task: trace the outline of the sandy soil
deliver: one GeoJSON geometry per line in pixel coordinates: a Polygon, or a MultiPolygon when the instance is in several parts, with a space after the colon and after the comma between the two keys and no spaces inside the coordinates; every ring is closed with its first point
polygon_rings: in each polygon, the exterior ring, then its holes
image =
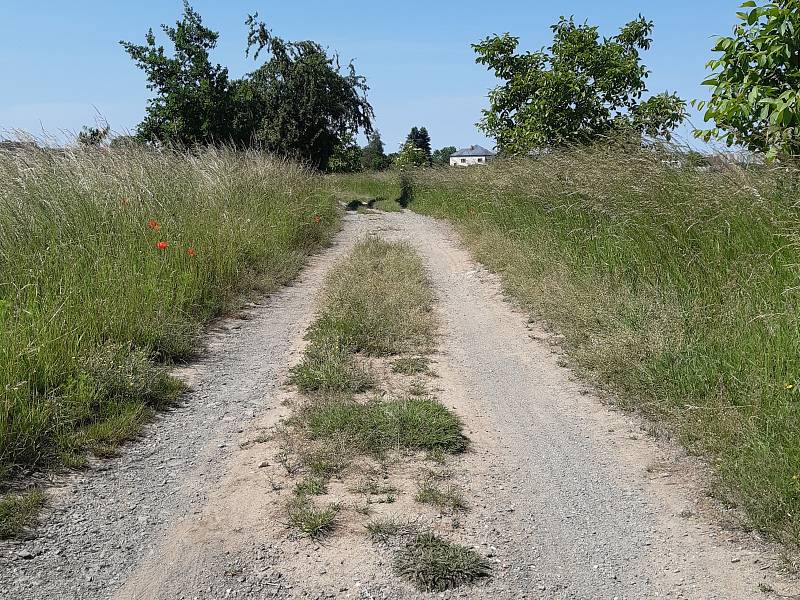
{"type": "Polygon", "coordinates": [[[351,509],[347,482],[332,485],[325,500],[345,500],[340,528],[322,543],[296,537],[287,527],[284,506],[291,491],[285,471],[275,459],[277,441],[266,434],[287,414],[294,392],[284,384],[290,366],[298,361],[304,331],[313,317],[314,297],[331,265],[367,233],[410,242],[425,260],[437,297],[441,328],[440,351],[433,359],[438,377],[429,381],[442,402],[460,414],[473,445],[470,452],[449,462],[456,482],[463,487],[471,509],[463,515],[439,515],[412,502],[420,461],[399,460],[386,476],[402,490],[395,503],[375,505],[376,514],[409,517],[490,557],[495,576],[479,585],[440,594],[449,598],[527,598],[624,599],[665,598],[745,600],[750,598],[795,597],[800,588],[783,572],[778,550],[733,525],[737,517],[708,498],[705,469],[670,443],[652,440],[637,417],[610,408],[567,370],[552,337],[504,299],[497,278],[476,264],[444,223],[407,212],[349,215],[333,246],[312,262],[295,284],[247,311],[245,320],[226,323],[212,339],[207,356],[188,372],[195,386],[182,409],[161,416],[142,441],[131,445],[122,458],[104,463],[104,468],[62,482],[39,540],[0,546],[0,596],[11,599],[78,598],[153,599],[202,598],[428,598],[391,575],[391,549],[369,541],[362,526],[369,519],[351,509]],[[20,551],[30,551],[34,558],[20,558],[20,551]]]}

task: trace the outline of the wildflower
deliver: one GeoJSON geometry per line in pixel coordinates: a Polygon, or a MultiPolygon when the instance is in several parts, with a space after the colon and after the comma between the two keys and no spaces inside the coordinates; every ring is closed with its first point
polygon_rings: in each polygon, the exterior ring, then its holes
{"type": "Polygon", "coordinates": [[[791,383],[788,383],[784,384],[784,389],[786,390],[790,390],[794,389],[795,385],[791,383]]]}
{"type": "Polygon", "coordinates": [[[162,251],[167,249],[169,245],[166,241],[159,241],[156,245],[157,249],[162,250],[162,251]]]}
{"type": "Polygon", "coordinates": [[[317,216],[314,216],[314,221],[316,224],[320,224],[322,219],[321,218],[319,215],[315,215],[317,216]]]}
{"type": "Polygon", "coordinates": [[[193,247],[189,247],[187,250],[187,254],[191,257],[193,258],[196,257],[197,254],[194,248],[193,247]]]}
{"type": "Polygon", "coordinates": [[[150,219],[147,224],[148,228],[154,231],[158,231],[160,228],[160,224],[154,219],[150,219]]]}

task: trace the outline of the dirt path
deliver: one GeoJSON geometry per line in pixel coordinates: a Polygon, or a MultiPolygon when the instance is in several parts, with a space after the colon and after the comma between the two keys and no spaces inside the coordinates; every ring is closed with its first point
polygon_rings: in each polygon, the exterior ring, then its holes
{"type": "Polygon", "coordinates": [[[497,280],[473,262],[446,225],[408,212],[349,216],[333,247],[312,262],[298,281],[214,335],[208,355],[189,373],[195,384],[185,406],[158,419],[142,441],[129,447],[121,458],[63,484],[39,540],[0,548],[0,596],[11,599],[336,598],[415,598],[421,596],[390,575],[389,556],[369,543],[359,526],[347,527],[322,544],[292,537],[285,526],[280,494],[271,484],[274,451],[264,434],[288,412],[281,402],[293,393],[283,385],[289,366],[297,361],[304,331],[313,316],[314,297],[327,271],[360,237],[372,231],[392,240],[409,240],[425,259],[438,297],[442,329],[441,352],[436,361],[440,399],[464,419],[474,450],[454,463],[472,508],[457,531],[461,542],[475,546],[495,563],[495,576],[488,583],[443,594],[461,598],[671,598],[736,600],[767,597],[758,587],[790,593],[793,583],[780,577],[776,555],[745,533],[720,527],[718,509],[704,494],[698,469],[670,445],[659,445],[643,434],[638,421],[606,407],[563,368],[546,335],[503,299],[497,280]]]}

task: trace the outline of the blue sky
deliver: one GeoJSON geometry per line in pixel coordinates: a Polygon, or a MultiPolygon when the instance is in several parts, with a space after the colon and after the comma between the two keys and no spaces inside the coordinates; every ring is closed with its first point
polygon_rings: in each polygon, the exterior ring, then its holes
{"type": "MultiPolygon", "coordinates": [[[[612,2],[507,0],[503,2],[468,0],[445,2],[409,0],[397,3],[322,0],[285,2],[258,0],[194,0],[206,24],[222,34],[214,60],[230,67],[233,76],[252,71],[254,63],[243,56],[246,13],[258,11],[277,34],[288,39],[313,39],[338,52],[345,59],[355,59],[358,71],[368,77],[377,123],[389,151],[396,149],[413,124],[428,127],[434,147],[478,143],[492,145],[475,127],[494,81],[481,65],[475,65],[471,44],[492,33],[510,32],[520,37],[523,49],[535,49],[550,43],[550,26],[563,14],[598,25],[609,36],[622,24],[641,13],[655,21],[654,46],[643,59],[653,73],[648,81],[651,92],[676,91],[686,99],[706,97],[701,85],[714,36],[730,32],[739,0],[719,0],[656,2],[617,0],[612,2]]],[[[181,13],[181,0],[122,0],[18,1],[4,0],[0,9],[0,61],[4,82],[0,103],[0,131],[22,129],[37,134],[79,130],[83,124],[93,124],[99,112],[117,132],[134,128],[143,115],[148,94],[143,77],[117,43],[120,39],[141,42],[148,28],[175,21],[181,13]]]]}

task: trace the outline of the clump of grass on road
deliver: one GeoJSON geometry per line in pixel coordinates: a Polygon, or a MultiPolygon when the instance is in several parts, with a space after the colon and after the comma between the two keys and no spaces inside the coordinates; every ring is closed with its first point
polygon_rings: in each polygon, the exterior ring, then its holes
{"type": "Polygon", "coordinates": [[[327,392],[358,393],[370,389],[374,383],[374,379],[365,366],[357,361],[353,353],[338,339],[317,339],[310,344],[305,353],[303,361],[292,370],[292,382],[297,385],[299,389],[305,392],[327,392]]]}
{"type": "Polygon", "coordinates": [[[321,537],[330,533],[334,527],[336,517],[339,511],[339,506],[335,504],[328,505],[322,508],[316,507],[312,501],[305,495],[301,494],[293,498],[289,503],[287,510],[290,524],[303,535],[314,538],[321,537]]]}
{"type": "Polygon", "coordinates": [[[466,450],[467,441],[461,431],[462,427],[458,417],[436,400],[429,398],[412,398],[396,400],[376,400],[364,403],[349,399],[336,399],[313,402],[302,409],[300,416],[311,440],[343,440],[344,444],[363,453],[379,457],[393,450],[443,451],[449,453],[457,453],[466,450]]]}
{"type": "Polygon", "coordinates": [[[374,518],[365,525],[367,532],[373,541],[386,542],[393,538],[400,538],[415,535],[419,533],[419,527],[416,523],[396,518],[374,518]]]}
{"type": "MultiPolygon", "coordinates": [[[[753,523],[793,543],[800,537],[800,338],[797,333],[800,302],[800,231],[797,200],[800,172],[788,165],[740,166],[716,158],[701,165],[690,155],[657,149],[598,147],[548,153],[535,159],[500,161],[481,169],[423,170],[414,174],[413,210],[452,221],[477,259],[501,275],[507,292],[531,312],[563,334],[575,364],[613,391],[621,403],[638,409],[675,431],[690,449],[708,456],[720,474],[729,499],[745,508],[753,523]]],[[[383,174],[370,178],[372,193],[385,193],[395,185],[383,174]]]]}
{"type": "Polygon", "coordinates": [[[328,278],[322,300],[323,311],[310,329],[308,337],[312,345],[333,339],[352,352],[360,352],[370,356],[390,356],[409,353],[422,354],[429,352],[433,347],[436,323],[432,312],[433,296],[421,260],[409,245],[402,243],[390,243],[374,238],[370,238],[357,245],[347,260],[336,267],[328,278]]]}
{"type": "Polygon", "coordinates": [[[327,484],[326,480],[318,476],[311,476],[303,480],[296,485],[294,492],[296,496],[317,496],[327,494],[327,484]]]}
{"type": "Polygon", "coordinates": [[[444,488],[440,487],[434,482],[430,480],[426,480],[420,484],[415,500],[420,503],[435,506],[441,510],[458,511],[466,510],[468,506],[462,492],[458,487],[451,485],[444,488]]]}
{"type": "Polygon", "coordinates": [[[403,549],[397,552],[394,562],[394,568],[397,574],[406,579],[421,590],[431,592],[441,592],[475,582],[480,579],[491,576],[491,567],[488,561],[471,549],[445,540],[431,533],[424,533],[414,537],[403,549]]]}
{"type": "Polygon", "coordinates": [[[392,371],[396,373],[407,375],[431,374],[429,364],[430,362],[428,358],[424,356],[410,356],[400,358],[395,361],[392,366],[392,371]]]}
{"type": "Polygon", "coordinates": [[[137,433],[151,411],[172,402],[182,387],[167,375],[166,364],[192,355],[203,323],[234,305],[243,292],[272,289],[294,277],[308,255],[326,242],[339,223],[335,203],[322,178],[300,167],[253,153],[206,149],[190,155],[137,148],[120,149],[30,150],[0,153],[0,480],[24,469],[60,463],[80,467],[86,449],[102,455],[113,454],[120,441],[137,433]]]}
{"type": "Polygon", "coordinates": [[[37,515],[44,503],[44,495],[38,488],[22,493],[12,493],[0,498],[0,539],[8,539],[18,536],[27,528],[33,526],[36,522],[37,515]]]}
{"type": "Polygon", "coordinates": [[[378,495],[393,496],[399,492],[398,488],[390,484],[385,483],[381,483],[371,478],[367,478],[354,487],[352,491],[364,495],[368,497],[378,495]]]}
{"type": "Polygon", "coordinates": [[[316,393],[299,411],[294,420],[306,431],[310,439],[339,445],[366,454],[381,456],[389,451],[398,449],[460,452],[467,446],[458,418],[432,397],[377,400],[364,403],[353,396],[375,385],[374,376],[370,375],[364,365],[364,357],[420,356],[433,349],[437,321],[432,313],[433,297],[421,260],[408,245],[369,238],[358,244],[346,260],[335,267],[327,279],[321,299],[321,311],[307,334],[309,342],[302,361],[293,369],[292,380],[302,391],[316,393]]]}

